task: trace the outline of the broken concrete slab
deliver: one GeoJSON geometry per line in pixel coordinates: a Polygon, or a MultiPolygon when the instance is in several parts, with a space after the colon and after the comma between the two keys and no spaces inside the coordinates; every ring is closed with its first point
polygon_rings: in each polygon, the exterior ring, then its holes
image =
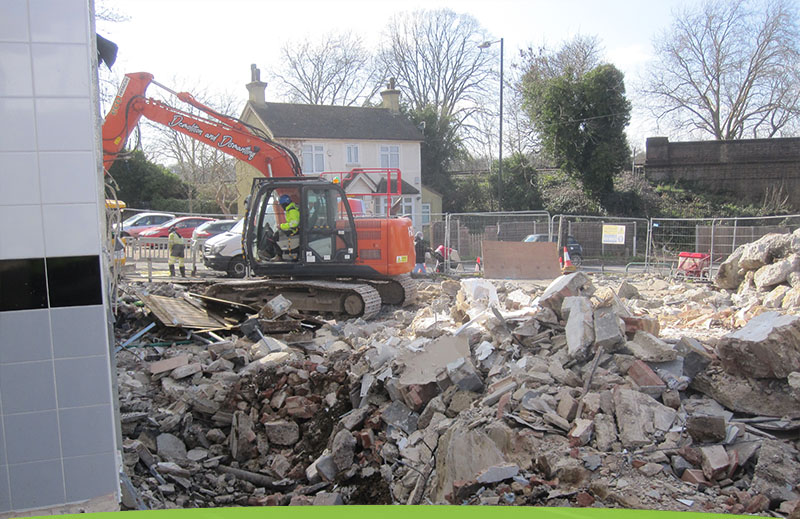
{"type": "Polygon", "coordinates": [[[417,425],[419,417],[416,413],[412,412],[402,401],[394,401],[386,407],[381,414],[381,419],[386,423],[402,430],[408,434],[410,434],[417,430],[417,425]]]}
{"type": "Polygon", "coordinates": [[[468,357],[460,357],[447,364],[446,368],[449,379],[461,390],[473,392],[482,392],[484,388],[484,384],[480,375],[473,365],[471,361],[468,357]]]}
{"type": "Polygon", "coordinates": [[[686,430],[695,442],[702,443],[722,443],[725,439],[727,435],[725,418],[721,416],[708,416],[696,415],[687,417],[686,430]]]}
{"type": "Polygon", "coordinates": [[[494,465],[484,470],[477,476],[476,480],[480,483],[489,484],[507,480],[512,478],[518,474],[520,470],[516,464],[510,463],[502,463],[504,464],[494,465]]]}
{"type": "Polygon", "coordinates": [[[299,441],[300,435],[299,425],[293,421],[272,421],[263,424],[268,440],[272,443],[283,446],[289,446],[293,445],[299,441]]]}
{"type": "Polygon", "coordinates": [[[190,359],[189,355],[178,355],[173,357],[161,360],[151,363],[149,367],[150,373],[154,375],[174,370],[179,367],[187,365],[190,359]]]}
{"type": "Polygon", "coordinates": [[[588,349],[595,342],[594,321],[593,311],[590,299],[586,297],[569,296],[565,298],[562,307],[562,314],[568,315],[565,329],[567,342],[567,349],[570,357],[582,360],[588,355],[588,349]]]}
{"type": "Polygon", "coordinates": [[[436,478],[432,492],[434,502],[444,502],[446,495],[453,492],[453,484],[457,481],[468,481],[492,466],[501,465],[507,461],[492,439],[482,432],[459,424],[449,429],[439,440],[436,459],[436,478]]]}
{"type": "Polygon", "coordinates": [[[788,383],[783,379],[759,379],[740,377],[728,373],[712,366],[693,379],[690,387],[709,396],[730,410],[760,416],[800,418],[800,400],[796,399],[788,383]],[[769,394],[769,399],[763,396],[769,394]]]}
{"type": "Polygon", "coordinates": [[[800,499],[800,495],[797,486],[800,481],[800,462],[798,462],[798,451],[789,444],[778,440],[764,440],[758,454],[758,462],[755,469],[751,488],[751,492],[764,494],[774,501],[786,501],[800,499]]]}
{"type": "Polygon", "coordinates": [[[343,472],[351,467],[353,463],[353,459],[355,454],[356,440],[352,433],[345,429],[341,429],[334,437],[331,448],[333,460],[339,472],[343,472]]]}
{"type": "Polygon", "coordinates": [[[187,451],[186,446],[182,440],[176,436],[169,433],[162,433],[156,438],[158,455],[165,459],[179,462],[187,459],[187,451]]]}
{"type": "Polygon", "coordinates": [[[666,362],[675,360],[678,355],[673,347],[657,337],[646,331],[637,331],[634,335],[633,340],[626,343],[626,347],[635,357],[646,362],[666,362]]]}
{"type": "Polygon", "coordinates": [[[625,329],[624,324],[612,307],[601,307],[594,310],[594,324],[595,346],[604,348],[608,352],[613,352],[618,350],[625,342],[625,329]]]}
{"type": "Polygon", "coordinates": [[[757,378],[784,378],[800,364],[800,316],[784,315],[777,312],[765,312],[751,319],[746,326],[721,338],[717,343],[715,351],[726,370],[734,374],[757,378]]]}
{"type": "Polygon", "coordinates": [[[656,436],[665,434],[671,427],[677,415],[676,411],[661,404],[646,394],[617,386],[613,391],[614,403],[620,440],[625,448],[637,448],[652,443],[656,436]]]}
{"type": "Polygon", "coordinates": [[[585,273],[579,271],[574,273],[558,277],[546,288],[544,292],[539,298],[539,304],[552,310],[562,319],[561,311],[564,298],[571,296],[591,296],[594,292],[594,288],[589,278],[585,273]]]}

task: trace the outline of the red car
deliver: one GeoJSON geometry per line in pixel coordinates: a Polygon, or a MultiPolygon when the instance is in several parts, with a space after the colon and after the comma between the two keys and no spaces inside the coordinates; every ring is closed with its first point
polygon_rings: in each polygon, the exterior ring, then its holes
{"type": "Polygon", "coordinates": [[[173,226],[175,226],[178,234],[184,239],[191,239],[194,229],[204,223],[215,220],[213,218],[189,216],[185,216],[172,219],[159,226],[143,231],[138,236],[143,239],[164,237],[165,238],[169,236],[169,229],[173,226]]]}

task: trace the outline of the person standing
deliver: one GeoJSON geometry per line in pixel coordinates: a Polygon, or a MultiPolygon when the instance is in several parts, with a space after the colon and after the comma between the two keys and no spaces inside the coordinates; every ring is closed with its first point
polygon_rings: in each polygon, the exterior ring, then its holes
{"type": "Polygon", "coordinates": [[[425,257],[427,252],[432,252],[423,238],[423,232],[417,232],[415,236],[415,265],[412,273],[420,273],[427,274],[426,265],[425,263],[426,259],[425,257]]]}
{"type": "Polygon", "coordinates": [[[168,247],[169,253],[168,263],[171,278],[175,276],[175,263],[178,262],[181,277],[185,277],[185,267],[184,263],[185,249],[185,244],[183,239],[177,232],[175,225],[169,229],[168,247]]]}

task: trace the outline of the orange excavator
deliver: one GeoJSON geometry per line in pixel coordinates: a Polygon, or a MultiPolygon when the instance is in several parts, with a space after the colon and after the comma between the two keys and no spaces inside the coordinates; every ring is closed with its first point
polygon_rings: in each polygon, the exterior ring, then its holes
{"type": "MultiPolygon", "coordinates": [[[[414,249],[411,219],[392,217],[354,217],[353,209],[359,201],[347,198],[341,182],[302,174],[299,160],[290,149],[270,139],[264,132],[237,119],[217,112],[196,100],[187,92],[175,92],[156,82],[150,73],[131,73],[125,75],[111,109],[105,119],[102,132],[104,165],[106,172],[123,152],[125,143],[142,116],[202,142],[255,167],[265,176],[254,179],[246,207],[242,246],[251,274],[266,278],[216,283],[207,290],[206,295],[261,307],[278,294],[286,297],[298,311],[368,318],[376,314],[383,304],[407,305],[416,299],[416,285],[409,274],[413,267],[414,249]],[[150,84],[159,86],[206,115],[198,116],[144,95],[150,84]],[[299,212],[299,218],[287,218],[286,203],[292,203],[299,212]]],[[[387,177],[387,198],[400,193],[400,170],[381,170],[387,177]]],[[[351,179],[368,171],[352,171],[344,180],[351,179]]]]}

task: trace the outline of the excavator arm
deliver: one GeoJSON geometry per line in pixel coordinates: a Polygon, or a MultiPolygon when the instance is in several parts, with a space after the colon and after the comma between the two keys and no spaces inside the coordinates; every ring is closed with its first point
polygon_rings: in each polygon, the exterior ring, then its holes
{"type": "Polygon", "coordinates": [[[298,159],[291,150],[263,136],[256,134],[254,129],[236,119],[219,113],[196,100],[188,92],[177,93],[157,83],[149,73],[133,73],[125,75],[112,107],[105,120],[103,127],[104,170],[108,170],[118,157],[130,135],[142,116],[202,142],[253,166],[267,177],[297,177],[302,176],[298,159]],[[171,106],[161,101],[145,97],[145,91],[152,82],[176,96],[182,101],[204,112],[210,117],[198,116],[171,106]]]}

